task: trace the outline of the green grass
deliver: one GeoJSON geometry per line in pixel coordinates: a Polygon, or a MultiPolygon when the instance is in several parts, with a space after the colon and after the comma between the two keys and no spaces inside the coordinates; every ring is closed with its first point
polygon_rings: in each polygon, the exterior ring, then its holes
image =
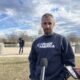
{"type": "MultiPolygon", "coordinates": [[[[26,57],[25,58],[23,57],[15,57],[7,58],[3,57],[3,59],[1,56],[0,61],[0,80],[29,80],[29,65],[28,61],[26,57]]],[[[77,67],[80,67],[80,57],[76,57],[76,63],[77,67]]],[[[73,80],[71,77],[69,80],[73,80]]]]}

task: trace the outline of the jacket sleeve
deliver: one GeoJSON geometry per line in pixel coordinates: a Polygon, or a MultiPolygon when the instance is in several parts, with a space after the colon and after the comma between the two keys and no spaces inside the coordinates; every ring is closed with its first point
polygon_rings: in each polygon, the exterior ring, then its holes
{"type": "Polygon", "coordinates": [[[37,57],[35,49],[35,47],[34,42],[32,45],[30,54],[28,58],[29,60],[29,62],[30,74],[29,78],[32,80],[35,79],[35,73],[36,65],[37,57]]]}
{"type": "MultiPolygon", "coordinates": [[[[71,46],[68,40],[64,38],[62,39],[61,48],[61,56],[62,54],[61,58],[64,65],[65,66],[70,66],[75,67],[75,57],[71,46]]],[[[64,79],[68,79],[70,76],[70,75],[66,68],[64,66],[63,72],[64,73],[59,76],[64,76],[66,78],[64,79]]]]}
{"type": "Polygon", "coordinates": [[[71,46],[68,40],[64,38],[62,39],[61,52],[62,56],[62,60],[65,66],[70,66],[74,67],[75,65],[75,57],[71,46]]]}

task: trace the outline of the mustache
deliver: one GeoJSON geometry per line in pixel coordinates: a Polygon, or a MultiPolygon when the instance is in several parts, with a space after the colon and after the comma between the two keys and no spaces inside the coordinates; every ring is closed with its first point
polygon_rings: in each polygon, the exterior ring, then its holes
{"type": "Polygon", "coordinates": [[[45,28],[47,29],[43,29],[46,30],[52,30],[48,28],[45,28]]]}

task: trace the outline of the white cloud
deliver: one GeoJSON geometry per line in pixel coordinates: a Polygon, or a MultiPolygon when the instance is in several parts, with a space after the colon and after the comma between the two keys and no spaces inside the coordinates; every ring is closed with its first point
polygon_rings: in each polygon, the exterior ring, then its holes
{"type": "Polygon", "coordinates": [[[35,6],[35,14],[34,15],[39,17],[40,16],[41,18],[42,14],[49,12],[51,12],[51,10],[53,6],[54,5],[50,4],[48,0],[39,0],[37,6],[36,8],[35,6]]]}
{"type": "Polygon", "coordinates": [[[31,29],[29,29],[26,31],[29,36],[39,35],[38,34],[38,32],[31,29]]]}
{"type": "Polygon", "coordinates": [[[7,11],[5,13],[10,16],[15,16],[16,15],[16,11],[14,9],[6,8],[5,10],[7,11]]]}
{"type": "MultiPolygon", "coordinates": [[[[8,15],[8,16],[1,20],[0,21],[7,20],[12,17],[16,19],[13,20],[15,20],[17,24],[23,23],[21,24],[27,24],[24,26],[28,27],[26,26],[30,26],[33,28],[30,30],[28,30],[28,32],[30,31],[31,33],[31,34],[35,33],[33,34],[37,34],[37,32],[40,27],[40,19],[43,14],[48,12],[53,14],[56,19],[56,22],[58,18],[59,20],[56,25],[56,26],[60,26],[61,27],[57,27],[57,28],[57,32],[62,33],[68,33],[67,30],[69,30],[69,32],[73,32],[71,31],[71,27],[73,31],[73,27],[75,27],[75,26],[80,24],[80,9],[79,11],[80,7],[79,2],[78,0],[77,1],[73,0],[74,1],[70,0],[30,0],[32,1],[28,0],[16,0],[18,1],[12,0],[14,1],[10,0],[8,0],[6,3],[6,0],[1,0],[0,3],[1,1],[0,6],[0,10],[3,9],[4,9],[4,13],[8,15]],[[67,26],[63,24],[68,24],[67,27],[67,29],[64,27],[67,26]],[[77,8],[74,7],[77,6],[77,8]],[[64,18],[63,20],[61,19],[64,18]],[[72,24],[69,23],[71,22],[72,24]],[[60,31],[58,31],[59,30],[60,28],[60,31]],[[2,2],[2,6],[1,4],[2,2]],[[32,33],[31,31],[32,30],[32,33]]],[[[11,31],[17,28],[15,28],[15,27],[13,28],[5,29],[4,33],[5,32],[8,30],[11,31]]],[[[22,27],[18,27],[19,29],[22,27]]],[[[78,25],[77,27],[79,27],[78,25]]],[[[7,28],[7,25],[6,26],[7,28]]]]}

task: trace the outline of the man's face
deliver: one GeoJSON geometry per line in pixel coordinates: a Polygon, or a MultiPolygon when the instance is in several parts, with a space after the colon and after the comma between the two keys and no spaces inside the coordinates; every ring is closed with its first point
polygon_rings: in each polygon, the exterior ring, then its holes
{"type": "Polygon", "coordinates": [[[55,24],[55,22],[51,16],[47,16],[49,17],[43,17],[42,19],[42,23],[41,23],[43,30],[46,35],[50,35],[52,32],[53,28],[55,24]]]}

